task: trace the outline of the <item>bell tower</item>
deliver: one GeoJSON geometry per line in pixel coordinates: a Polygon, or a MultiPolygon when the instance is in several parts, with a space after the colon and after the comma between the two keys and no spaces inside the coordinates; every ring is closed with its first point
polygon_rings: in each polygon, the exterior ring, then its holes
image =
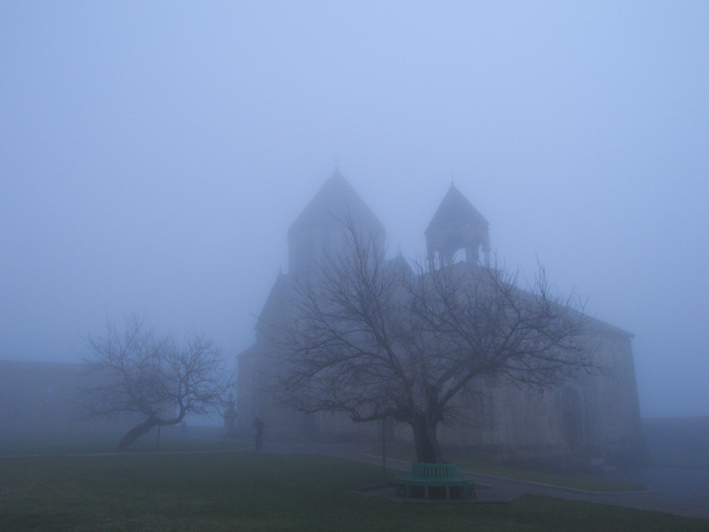
{"type": "Polygon", "coordinates": [[[465,254],[465,262],[489,266],[490,245],[489,240],[488,222],[451,182],[450,188],[440,204],[425,232],[428,260],[430,269],[440,268],[453,264],[458,251],[463,250],[465,254]],[[480,256],[481,249],[484,255],[484,260],[480,256]]]}

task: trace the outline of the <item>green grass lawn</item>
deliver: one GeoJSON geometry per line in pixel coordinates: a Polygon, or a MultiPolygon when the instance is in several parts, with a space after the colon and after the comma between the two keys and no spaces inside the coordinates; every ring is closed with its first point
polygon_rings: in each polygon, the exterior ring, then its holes
{"type": "MultiPolygon", "coordinates": [[[[445,457],[455,462],[459,470],[477,474],[485,474],[591,491],[641,491],[648,488],[643,484],[612,481],[600,478],[580,475],[566,475],[508,467],[476,460],[462,453],[448,452],[445,457]]],[[[71,454],[113,452],[122,434],[97,434],[81,437],[71,434],[58,433],[49,435],[33,435],[4,442],[0,439],[0,455],[35,454],[46,454],[59,456],[71,454]]],[[[218,439],[221,429],[213,427],[192,427],[186,432],[174,427],[169,427],[162,430],[158,446],[156,430],[136,441],[127,452],[179,451],[236,450],[251,449],[253,444],[249,442],[218,439]]],[[[390,445],[387,451],[388,457],[406,460],[415,460],[415,454],[411,446],[402,446],[390,445]]],[[[381,447],[375,446],[368,453],[376,455],[381,455],[381,447]]]]}
{"type": "Polygon", "coordinates": [[[389,531],[471,530],[476,531],[664,531],[668,530],[707,531],[707,520],[680,518],[664,514],[538,497],[524,497],[510,504],[404,504],[353,493],[353,489],[378,482],[381,472],[379,468],[324,456],[254,454],[245,452],[189,455],[119,455],[104,457],[9,458],[0,460],[0,527],[2,531],[215,531],[389,531]]]}
{"type": "MultiPolygon", "coordinates": [[[[594,476],[565,474],[510,467],[474,459],[469,456],[459,452],[446,452],[445,458],[455,463],[458,470],[476,474],[488,475],[552,485],[594,492],[645,491],[649,488],[644,484],[630,482],[614,481],[594,476]]],[[[415,460],[415,451],[409,446],[394,446],[387,448],[387,457],[405,460],[415,460]]],[[[381,447],[374,447],[366,453],[381,456],[381,447]]]]}

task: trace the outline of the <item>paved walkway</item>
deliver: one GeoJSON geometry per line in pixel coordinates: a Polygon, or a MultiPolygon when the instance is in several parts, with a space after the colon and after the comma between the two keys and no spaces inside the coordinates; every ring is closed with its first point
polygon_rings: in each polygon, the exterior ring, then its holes
{"type": "MultiPolygon", "coordinates": [[[[651,472],[660,468],[645,468],[631,472],[623,480],[646,482],[651,488],[648,492],[588,492],[478,474],[471,475],[485,487],[478,492],[480,501],[501,502],[512,500],[523,495],[538,495],[668,513],[683,516],[709,519],[709,470],[662,468],[670,471],[651,472]],[[694,477],[691,488],[687,489],[687,480],[694,477]]],[[[272,444],[266,446],[266,451],[281,453],[324,454],[375,465],[382,465],[381,457],[362,454],[360,447],[349,444],[325,444],[321,445],[291,444],[272,444]]],[[[393,469],[410,470],[410,462],[387,459],[387,467],[393,469]]]]}

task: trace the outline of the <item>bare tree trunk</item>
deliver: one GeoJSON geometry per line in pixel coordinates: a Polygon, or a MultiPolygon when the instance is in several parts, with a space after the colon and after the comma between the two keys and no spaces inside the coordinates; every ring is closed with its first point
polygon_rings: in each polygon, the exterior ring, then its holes
{"type": "Polygon", "coordinates": [[[117,450],[120,451],[124,451],[135,441],[142,436],[146,434],[155,426],[159,424],[158,418],[150,416],[143,422],[139,424],[127,432],[120,441],[117,450]]]}
{"type": "Polygon", "coordinates": [[[413,431],[417,460],[421,462],[434,463],[438,463],[442,462],[442,455],[440,446],[437,437],[437,423],[432,422],[423,416],[411,423],[413,431]]]}

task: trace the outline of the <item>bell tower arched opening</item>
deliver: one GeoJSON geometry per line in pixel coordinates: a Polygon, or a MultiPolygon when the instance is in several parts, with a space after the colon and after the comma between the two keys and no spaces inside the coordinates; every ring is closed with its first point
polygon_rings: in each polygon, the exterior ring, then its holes
{"type": "Polygon", "coordinates": [[[431,269],[441,268],[463,260],[468,263],[485,266],[489,266],[489,256],[490,252],[488,222],[462,194],[452,183],[450,188],[438,208],[425,232],[429,265],[431,269]],[[481,251],[484,257],[481,258],[481,251]]]}

